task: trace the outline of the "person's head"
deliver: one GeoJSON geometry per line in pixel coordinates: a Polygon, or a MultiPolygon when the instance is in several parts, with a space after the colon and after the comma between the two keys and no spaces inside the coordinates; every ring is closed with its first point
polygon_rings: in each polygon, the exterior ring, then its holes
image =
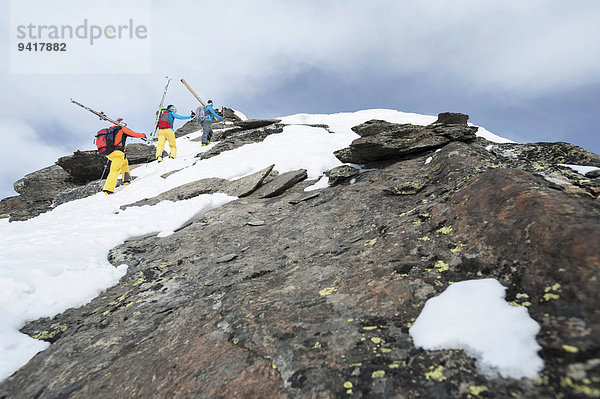
{"type": "Polygon", "coordinates": [[[123,118],[119,118],[115,121],[119,124],[123,126],[127,126],[128,125],[124,122],[123,118]]]}
{"type": "Polygon", "coordinates": [[[212,100],[208,100],[207,104],[210,106],[214,105],[213,104],[212,100]]]}
{"type": "Polygon", "coordinates": [[[176,112],[176,107],[173,105],[171,104],[167,106],[167,110],[172,112],[176,112]]]}

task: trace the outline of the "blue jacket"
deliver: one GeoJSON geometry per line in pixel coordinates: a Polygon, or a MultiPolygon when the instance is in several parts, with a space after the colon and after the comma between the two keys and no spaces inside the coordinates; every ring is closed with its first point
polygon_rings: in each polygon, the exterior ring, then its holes
{"type": "Polygon", "coordinates": [[[217,115],[212,106],[213,105],[206,105],[205,110],[205,114],[207,118],[211,121],[215,121],[215,118],[222,120],[222,117],[218,115],[217,115]]]}
{"type": "Polygon", "coordinates": [[[181,116],[171,111],[169,111],[169,123],[172,127],[173,125],[174,119],[180,119],[184,120],[191,119],[191,117],[189,116],[181,116]]]}

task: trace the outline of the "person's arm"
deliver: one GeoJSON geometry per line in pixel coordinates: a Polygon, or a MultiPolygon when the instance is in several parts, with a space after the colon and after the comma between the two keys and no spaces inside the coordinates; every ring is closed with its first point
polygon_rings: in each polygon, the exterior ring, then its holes
{"type": "Polygon", "coordinates": [[[181,116],[173,112],[171,112],[171,116],[172,114],[174,118],[178,119],[187,120],[187,119],[191,119],[191,116],[181,116]]]}
{"type": "Polygon", "coordinates": [[[222,120],[222,117],[217,114],[216,113],[213,108],[214,107],[207,107],[207,108],[214,117],[220,120],[222,120]]]}
{"type": "Polygon", "coordinates": [[[141,133],[135,132],[130,129],[126,127],[123,127],[122,129],[123,133],[129,136],[134,137],[140,138],[144,138],[147,136],[143,133],[141,133]]]}

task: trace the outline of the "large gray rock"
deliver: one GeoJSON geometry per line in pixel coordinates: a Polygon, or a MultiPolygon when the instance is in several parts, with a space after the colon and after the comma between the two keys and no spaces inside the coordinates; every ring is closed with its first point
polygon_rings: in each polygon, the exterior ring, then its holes
{"type": "Polygon", "coordinates": [[[245,130],[254,129],[258,128],[263,127],[281,122],[281,119],[248,119],[250,120],[241,121],[241,120],[234,123],[235,126],[239,128],[239,130],[245,130]]]}
{"type": "Polygon", "coordinates": [[[600,169],[595,169],[590,171],[585,174],[586,177],[595,178],[596,178],[600,177],[600,169]]]}
{"type": "Polygon", "coordinates": [[[292,171],[280,174],[270,181],[258,188],[253,194],[259,198],[269,198],[281,194],[297,183],[307,178],[307,169],[299,169],[301,170],[292,171]]]}
{"type": "Polygon", "coordinates": [[[226,179],[214,178],[209,178],[188,183],[165,192],[155,197],[143,199],[133,203],[121,206],[121,209],[125,209],[131,207],[149,205],[155,205],[162,201],[176,201],[185,200],[204,194],[211,194],[220,191],[229,183],[226,179]]]}
{"type": "Polygon", "coordinates": [[[134,203],[123,205],[120,209],[124,209],[135,206],[155,205],[162,201],[179,201],[189,199],[204,194],[210,194],[218,192],[222,192],[232,196],[241,197],[247,196],[255,190],[264,180],[269,174],[274,166],[272,165],[263,170],[230,182],[227,179],[213,178],[204,179],[188,183],[165,192],[157,196],[140,200],[134,203]]]}
{"type": "Polygon", "coordinates": [[[333,185],[341,183],[349,180],[353,177],[359,174],[360,170],[354,167],[347,165],[343,165],[332,169],[326,173],[328,177],[328,184],[333,185]]]}
{"type": "Polygon", "coordinates": [[[352,142],[349,148],[335,152],[336,157],[345,163],[353,163],[362,164],[371,162],[400,159],[425,152],[438,149],[452,141],[470,142],[476,139],[475,134],[478,128],[476,127],[453,125],[448,126],[442,125],[433,125],[426,127],[407,124],[395,124],[383,121],[369,121],[353,128],[353,130],[362,136],[352,142]]]}
{"type": "Polygon", "coordinates": [[[77,182],[84,184],[90,181],[96,180],[101,178],[103,172],[105,172],[105,177],[108,172],[109,164],[110,163],[106,157],[100,154],[95,150],[78,151],[79,150],[70,155],[61,157],[55,162],[58,165],[71,175],[77,182]]]}
{"type": "Polygon", "coordinates": [[[14,183],[13,187],[17,193],[21,194],[29,202],[51,200],[55,195],[64,190],[70,188],[79,186],[74,182],[73,177],[61,167],[57,165],[53,165],[35,172],[29,173],[21,179],[14,183]]]}
{"type": "Polygon", "coordinates": [[[202,129],[202,127],[200,123],[194,118],[186,122],[183,126],[176,130],[175,129],[175,134],[176,138],[182,137],[183,136],[197,131],[202,129]]]}
{"type": "MultiPolygon", "coordinates": [[[[147,163],[155,160],[156,147],[152,145],[140,143],[132,143],[126,145],[125,153],[129,164],[134,165],[147,163]]],[[[167,157],[169,154],[165,151],[163,151],[163,157],[167,157]]]]}
{"type": "Polygon", "coordinates": [[[195,155],[201,159],[207,159],[220,154],[220,153],[238,148],[244,145],[263,141],[269,135],[283,132],[283,126],[278,124],[260,128],[240,131],[233,129],[226,130],[214,134],[213,141],[220,140],[214,147],[207,151],[195,155]]]}
{"type": "Polygon", "coordinates": [[[52,208],[62,204],[87,197],[101,192],[104,184],[106,180],[98,180],[89,183],[83,186],[67,189],[62,191],[54,196],[52,203],[52,208]]]}
{"type": "Polygon", "coordinates": [[[227,121],[228,120],[236,122],[241,121],[243,120],[236,114],[234,110],[226,107],[224,107],[224,117],[227,121]]]}
{"type": "Polygon", "coordinates": [[[229,195],[239,197],[243,197],[247,196],[256,190],[265,179],[271,172],[275,165],[270,165],[270,166],[260,171],[250,175],[241,178],[231,182],[225,187],[223,192],[229,195]]]}
{"type": "Polygon", "coordinates": [[[445,112],[438,114],[438,119],[433,124],[439,124],[446,125],[455,124],[467,126],[467,122],[469,118],[469,115],[458,113],[445,112]]]}

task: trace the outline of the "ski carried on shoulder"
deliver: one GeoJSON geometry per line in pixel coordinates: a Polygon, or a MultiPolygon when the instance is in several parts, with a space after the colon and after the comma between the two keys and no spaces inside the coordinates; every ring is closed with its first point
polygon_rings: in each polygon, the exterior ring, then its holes
{"type": "Polygon", "coordinates": [[[72,99],[70,99],[72,103],[73,103],[83,108],[99,117],[101,120],[105,120],[110,122],[118,126],[123,126],[123,124],[119,123],[114,120],[110,118],[102,112],[97,111],[82,104],[72,99]]]}
{"type": "Polygon", "coordinates": [[[167,76],[166,75],[167,82],[163,92],[162,98],[157,112],[153,128],[151,132],[150,133],[150,139],[152,139],[157,130],[159,120],[160,120],[161,113],[168,88],[169,84],[171,80],[172,79],[167,76]]]}
{"type": "MultiPolygon", "coordinates": [[[[75,104],[92,113],[97,116],[102,120],[104,120],[112,123],[117,126],[121,126],[125,127],[127,125],[124,123],[120,123],[113,119],[109,117],[105,114],[102,112],[97,111],[80,103],[79,102],[72,99],[70,99],[71,102],[75,104]]],[[[148,143],[150,142],[146,139],[142,138],[142,140],[148,143]]]]}
{"type": "Polygon", "coordinates": [[[206,106],[206,104],[204,102],[189,85],[184,79],[181,79],[181,81],[191,93],[205,108],[206,106]]]}

